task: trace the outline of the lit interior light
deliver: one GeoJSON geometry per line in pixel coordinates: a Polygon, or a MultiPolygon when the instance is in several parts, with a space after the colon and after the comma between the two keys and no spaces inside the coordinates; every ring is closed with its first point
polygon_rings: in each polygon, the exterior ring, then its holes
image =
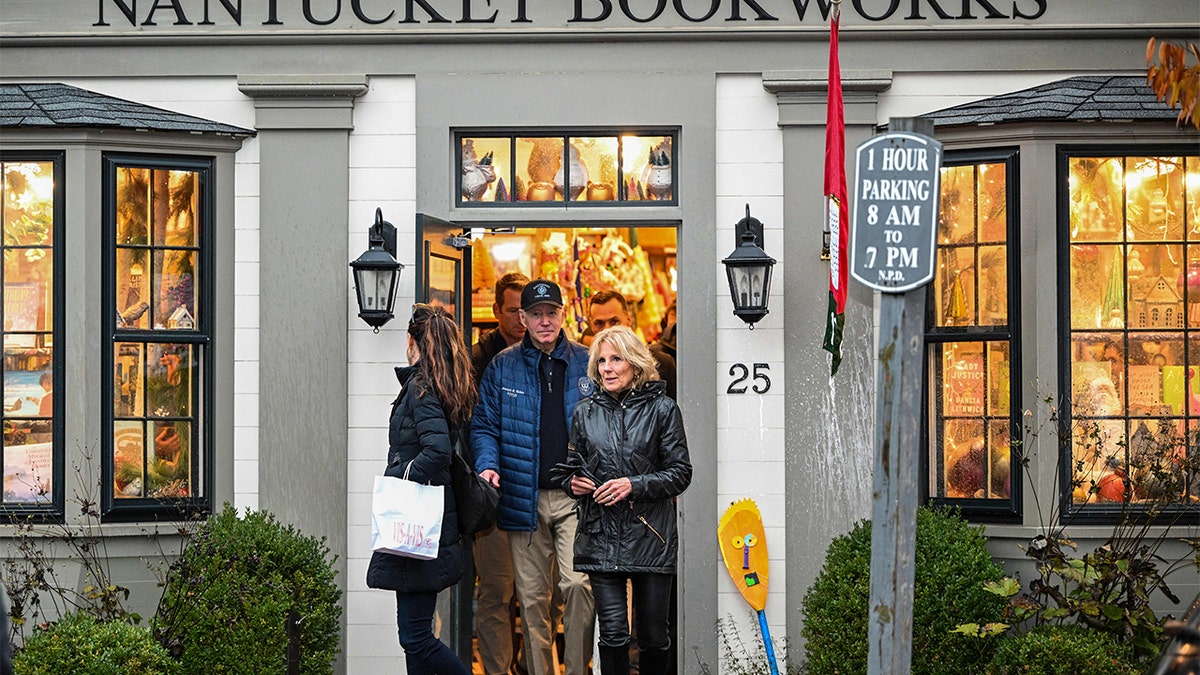
{"type": "Polygon", "coordinates": [[[1157,158],[1149,158],[1138,163],[1127,171],[1125,177],[1125,183],[1128,190],[1136,190],[1146,181],[1173,172],[1176,168],[1176,163],[1169,161],[1163,161],[1157,158]]]}
{"type": "Polygon", "coordinates": [[[526,243],[521,241],[499,243],[491,247],[490,253],[494,260],[504,262],[511,262],[519,260],[526,251],[526,243]]]}
{"type": "Polygon", "coordinates": [[[31,175],[32,172],[26,172],[26,190],[16,196],[16,205],[24,211],[40,205],[52,202],[54,189],[53,177],[49,175],[31,175]]]}
{"type": "Polygon", "coordinates": [[[1200,171],[1190,171],[1185,176],[1185,181],[1186,189],[1190,191],[1200,190],[1200,171]]]}
{"type": "Polygon", "coordinates": [[[622,142],[623,162],[622,171],[628,175],[633,173],[647,155],[649,148],[645,139],[635,136],[622,136],[622,142]]]}

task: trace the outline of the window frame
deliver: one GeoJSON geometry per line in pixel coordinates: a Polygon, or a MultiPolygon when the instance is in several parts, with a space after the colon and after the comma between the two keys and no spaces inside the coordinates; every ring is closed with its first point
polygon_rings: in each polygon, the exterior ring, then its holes
{"type": "MultiPolygon", "coordinates": [[[[54,170],[53,207],[52,282],[54,286],[52,293],[53,315],[51,330],[55,353],[52,358],[53,402],[51,437],[53,465],[51,477],[53,487],[51,501],[39,504],[0,504],[0,513],[11,518],[29,518],[37,522],[62,522],[65,506],[66,477],[65,426],[64,413],[66,405],[65,396],[65,379],[64,357],[60,356],[60,350],[66,351],[66,277],[64,261],[66,257],[66,150],[0,150],[0,162],[10,163],[51,161],[54,170]]],[[[3,283],[2,266],[0,262],[0,283],[3,283]]],[[[4,457],[0,449],[0,463],[4,457]]]]}
{"type": "Polygon", "coordinates": [[[218,366],[214,353],[216,301],[216,156],[162,154],[115,151],[102,153],[102,307],[115,307],[117,258],[116,226],[117,170],[122,167],[193,171],[198,174],[199,233],[196,241],[198,276],[195,287],[198,317],[192,330],[117,329],[114,312],[102,311],[101,384],[100,414],[102,431],[101,446],[101,512],[104,522],[126,522],[160,518],[183,518],[212,512],[214,496],[215,444],[215,372],[218,366]],[[180,498],[157,498],[149,497],[116,499],[113,491],[115,418],[112,395],[115,386],[113,346],[119,342],[136,342],[146,345],[160,343],[185,343],[192,346],[194,375],[191,379],[194,406],[200,409],[192,415],[196,425],[192,432],[190,468],[194,495],[180,498]],[[195,462],[198,452],[202,461],[195,462]]]}
{"type": "MultiPolygon", "coordinates": [[[[635,208],[679,206],[679,165],[681,127],[676,126],[626,127],[467,127],[451,129],[451,154],[453,204],[455,208],[471,209],[558,208],[562,209],[631,207],[635,208]],[[594,201],[569,199],[540,201],[515,200],[505,201],[469,201],[462,198],[462,141],[468,138],[508,138],[513,145],[517,138],[536,138],[559,137],[563,142],[562,159],[564,164],[569,161],[570,138],[611,137],[619,138],[625,136],[662,136],[671,138],[671,158],[672,198],[668,200],[622,200],[594,201]]],[[[516,176],[516,152],[510,152],[510,176],[516,176]]],[[[618,172],[621,162],[618,156],[618,172]]]]}
{"type": "MultiPolygon", "coordinates": [[[[1007,146],[964,150],[947,150],[943,155],[942,168],[984,164],[1004,164],[1006,174],[1005,194],[1006,204],[1006,277],[1008,308],[1008,324],[1003,328],[992,326],[935,326],[937,284],[931,282],[926,288],[925,329],[922,359],[921,448],[921,496],[926,503],[936,506],[952,506],[960,509],[964,517],[975,522],[1020,523],[1022,516],[1024,474],[1015,451],[1022,444],[1021,348],[1020,199],[1020,148],[1007,146]],[[1009,495],[1007,499],[962,498],[937,496],[932,491],[933,469],[931,461],[936,440],[933,427],[933,346],[952,342],[972,342],[984,345],[989,342],[1007,342],[1009,346],[1009,444],[1010,462],[1009,495]]],[[[974,289],[978,296],[978,283],[974,289]]]]}
{"type": "MultiPolygon", "coordinates": [[[[1200,156],[1195,146],[1183,143],[1138,143],[1124,144],[1099,143],[1095,144],[1059,144],[1055,146],[1055,187],[1057,286],[1057,382],[1060,399],[1057,432],[1060,439],[1070,437],[1074,417],[1072,407],[1072,361],[1070,191],[1070,160],[1076,158],[1185,157],[1200,156]]],[[[1156,520],[1184,524],[1200,524],[1200,511],[1184,503],[1164,505],[1160,502],[1141,503],[1132,500],[1120,503],[1097,503],[1093,501],[1077,505],[1072,499],[1073,459],[1073,442],[1060,442],[1055,445],[1058,452],[1055,488],[1058,492],[1058,505],[1063,518],[1078,524],[1109,525],[1125,518],[1139,523],[1150,518],[1152,508],[1158,511],[1156,520]]],[[[1190,329],[1186,322],[1181,331],[1185,345],[1190,334],[1200,338],[1200,327],[1190,329]]],[[[1185,427],[1189,420],[1200,421],[1200,415],[1189,415],[1186,411],[1182,417],[1185,427]]],[[[1120,418],[1126,423],[1139,417],[1130,415],[1127,406],[1120,418]]],[[[1119,330],[1127,334],[1133,331],[1127,325],[1119,330]]],[[[1105,329],[1094,329],[1098,332],[1109,332],[1105,329]]],[[[1130,243],[1126,238],[1122,246],[1130,243]]],[[[1200,238],[1195,243],[1200,248],[1200,238]]]]}

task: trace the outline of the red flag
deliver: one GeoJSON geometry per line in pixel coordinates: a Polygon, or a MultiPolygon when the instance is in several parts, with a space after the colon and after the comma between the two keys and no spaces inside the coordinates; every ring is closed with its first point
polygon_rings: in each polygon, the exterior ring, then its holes
{"type": "Polygon", "coordinates": [[[849,224],[845,167],[845,129],[838,49],[838,32],[840,13],[835,4],[831,22],[824,181],[823,190],[825,198],[825,233],[830,243],[830,285],[827,324],[823,348],[832,353],[831,377],[836,373],[842,360],[841,349],[848,281],[849,224]]]}

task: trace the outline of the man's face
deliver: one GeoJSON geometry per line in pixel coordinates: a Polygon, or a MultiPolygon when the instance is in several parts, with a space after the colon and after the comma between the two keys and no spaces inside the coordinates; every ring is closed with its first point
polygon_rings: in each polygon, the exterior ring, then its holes
{"type": "Polygon", "coordinates": [[[521,290],[510,289],[503,290],[503,294],[493,305],[493,312],[498,322],[498,329],[507,344],[511,345],[523,338],[526,329],[521,320],[520,313],[521,290]]]}
{"type": "Polygon", "coordinates": [[[615,298],[605,303],[601,304],[592,303],[590,311],[590,321],[593,332],[598,333],[602,330],[616,326],[629,326],[630,320],[628,315],[623,309],[620,301],[615,298]]]}
{"type": "Polygon", "coordinates": [[[550,304],[542,303],[521,312],[522,320],[531,340],[535,347],[544,352],[549,352],[553,349],[560,332],[564,316],[562,308],[550,304]]]}

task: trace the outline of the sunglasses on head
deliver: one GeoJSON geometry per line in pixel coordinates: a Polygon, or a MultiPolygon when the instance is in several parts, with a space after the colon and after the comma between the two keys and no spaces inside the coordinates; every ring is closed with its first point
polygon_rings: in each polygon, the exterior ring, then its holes
{"type": "Polygon", "coordinates": [[[449,315],[443,307],[424,303],[417,303],[412,306],[412,321],[417,322],[424,322],[430,318],[439,316],[449,318],[449,315]]]}

